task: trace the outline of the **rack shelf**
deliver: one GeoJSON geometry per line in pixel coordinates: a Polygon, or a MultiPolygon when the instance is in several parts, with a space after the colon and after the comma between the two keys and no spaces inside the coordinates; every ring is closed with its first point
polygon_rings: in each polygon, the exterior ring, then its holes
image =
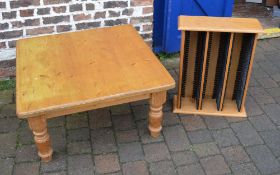
{"type": "Polygon", "coordinates": [[[203,17],[186,16],[179,16],[179,30],[182,30],[182,36],[180,56],[180,70],[178,90],[178,94],[174,98],[174,112],[177,113],[221,116],[229,116],[246,117],[245,102],[254,56],[258,33],[264,32],[261,26],[257,19],[231,18],[203,17]]]}

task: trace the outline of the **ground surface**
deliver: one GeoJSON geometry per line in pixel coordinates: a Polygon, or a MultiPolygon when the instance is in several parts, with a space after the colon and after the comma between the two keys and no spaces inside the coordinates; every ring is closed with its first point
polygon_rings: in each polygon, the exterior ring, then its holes
{"type": "MultiPolygon", "coordinates": [[[[148,101],[144,101],[67,116],[49,120],[49,130],[55,151],[53,161],[49,163],[40,163],[31,133],[25,120],[20,120],[15,117],[14,90],[0,91],[0,175],[32,175],[41,174],[56,175],[115,174],[134,175],[141,174],[164,175],[183,174],[194,175],[207,174],[211,175],[220,174],[254,175],[261,174],[280,174],[280,38],[259,42],[246,106],[249,117],[244,119],[213,117],[198,117],[173,114],[171,110],[172,103],[171,99],[176,90],[169,91],[169,99],[164,109],[164,124],[163,131],[160,137],[154,140],[150,137],[147,128],[148,101]]],[[[176,80],[178,70],[178,59],[164,60],[164,63],[176,80]]]]}

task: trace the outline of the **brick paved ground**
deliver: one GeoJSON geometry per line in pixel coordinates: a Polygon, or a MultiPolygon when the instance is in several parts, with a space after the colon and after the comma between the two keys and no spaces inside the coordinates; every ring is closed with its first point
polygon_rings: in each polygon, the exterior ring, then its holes
{"type": "MultiPolygon", "coordinates": [[[[164,109],[164,125],[162,133],[159,138],[154,139],[149,136],[146,123],[148,107],[148,102],[144,101],[67,116],[49,120],[49,130],[55,151],[53,161],[49,163],[40,163],[32,137],[25,120],[20,120],[15,117],[14,91],[0,91],[1,98],[0,103],[0,175],[7,175],[11,174],[20,175],[44,174],[53,175],[116,174],[133,175],[144,174],[160,175],[187,174],[193,175],[207,174],[211,175],[220,174],[254,175],[261,174],[280,174],[280,38],[259,42],[247,102],[247,109],[249,117],[244,119],[214,117],[198,117],[173,114],[171,110],[171,100],[175,90],[169,91],[168,101],[164,109]]],[[[176,60],[174,61],[165,61],[165,65],[176,80],[178,70],[176,60]]]]}

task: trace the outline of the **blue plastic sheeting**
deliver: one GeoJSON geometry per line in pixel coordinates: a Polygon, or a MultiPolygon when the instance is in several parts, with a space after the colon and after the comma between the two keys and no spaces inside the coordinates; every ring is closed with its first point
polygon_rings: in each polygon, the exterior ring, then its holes
{"type": "Polygon", "coordinates": [[[155,52],[162,52],[171,53],[178,52],[180,49],[181,32],[177,30],[178,26],[178,16],[182,15],[199,16],[209,16],[228,17],[232,16],[233,0],[154,0],[154,19],[153,42],[153,47],[155,52]]]}

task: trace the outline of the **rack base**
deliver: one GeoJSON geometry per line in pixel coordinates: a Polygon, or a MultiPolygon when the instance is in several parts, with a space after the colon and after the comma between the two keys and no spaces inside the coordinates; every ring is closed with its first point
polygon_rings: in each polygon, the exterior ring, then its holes
{"type": "Polygon", "coordinates": [[[188,98],[182,98],[181,103],[181,108],[177,108],[177,95],[175,95],[173,99],[173,112],[176,113],[188,114],[199,115],[216,116],[235,117],[247,117],[246,110],[244,109],[245,110],[239,112],[237,109],[235,101],[225,99],[224,104],[223,110],[218,112],[215,99],[204,99],[203,102],[203,108],[202,110],[198,110],[196,109],[196,105],[194,101],[194,99],[188,98]]]}

